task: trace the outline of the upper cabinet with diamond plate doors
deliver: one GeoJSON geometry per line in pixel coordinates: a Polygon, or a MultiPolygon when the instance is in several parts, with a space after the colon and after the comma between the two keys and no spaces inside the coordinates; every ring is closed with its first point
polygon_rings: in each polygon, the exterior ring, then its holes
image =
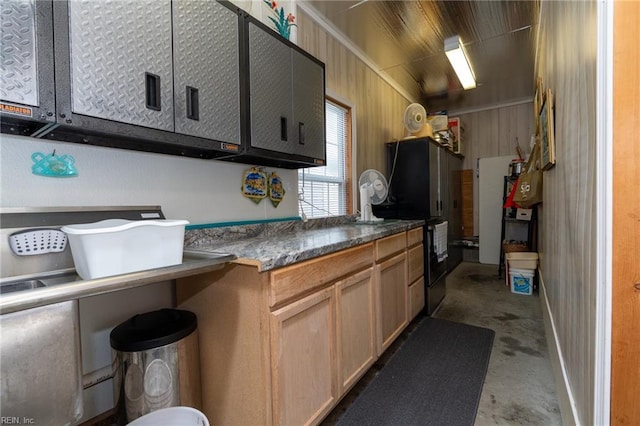
{"type": "Polygon", "coordinates": [[[1,83],[0,87],[2,132],[62,141],[202,158],[214,158],[252,164],[291,168],[325,165],[325,96],[324,64],[230,2],[207,0],[4,0],[0,3],[2,15],[1,83]]]}
{"type": "Polygon", "coordinates": [[[2,124],[2,132],[27,136],[37,136],[38,132],[55,123],[55,98],[54,94],[52,5],[50,1],[23,0],[1,0],[0,7],[1,24],[0,29],[0,38],[2,46],[0,50],[0,120],[2,124]]]}
{"type": "Polygon", "coordinates": [[[68,2],[69,40],[69,63],[71,86],[71,113],[170,131],[174,131],[173,94],[172,20],[172,0],[121,0],[115,1],[73,0],[68,2]]]}
{"type": "Polygon", "coordinates": [[[214,1],[190,0],[173,1],[174,88],[175,100],[175,132],[207,138],[214,134],[217,140],[238,144],[241,140],[241,77],[239,55],[240,44],[238,15],[231,10],[214,1]]]}
{"type": "Polygon", "coordinates": [[[209,158],[227,156],[239,152],[242,143],[240,69],[241,12],[229,3],[192,0],[73,0],[54,2],[56,86],[58,122],[61,126],[42,137],[125,148],[209,158]]]}
{"type": "Polygon", "coordinates": [[[245,32],[247,47],[246,62],[247,60],[249,103],[248,108],[249,132],[247,136],[246,153],[244,157],[253,158],[261,164],[292,168],[325,165],[325,95],[324,64],[259,21],[247,15],[245,23],[245,32]]]}

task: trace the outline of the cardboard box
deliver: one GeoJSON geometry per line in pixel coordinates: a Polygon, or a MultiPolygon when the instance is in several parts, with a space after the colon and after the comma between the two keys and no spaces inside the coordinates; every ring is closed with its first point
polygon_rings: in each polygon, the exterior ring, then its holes
{"type": "Polygon", "coordinates": [[[504,253],[519,252],[529,252],[530,250],[527,244],[525,243],[514,242],[510,242],[505,240],[502,244],[503,249],[504,253]]]}

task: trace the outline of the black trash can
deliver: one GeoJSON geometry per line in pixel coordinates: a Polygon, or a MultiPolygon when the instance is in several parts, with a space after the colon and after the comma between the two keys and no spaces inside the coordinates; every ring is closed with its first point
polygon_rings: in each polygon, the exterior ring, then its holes
{"type": "Polygon", "coordinates": [[[118,423],[128,423],[145,414],[158,409],[175,406],[189,406],[201,410],[198,337],[196,315],[189,311],[173,309],[162,309],[155,311],[136,315],[113,329],[110,335],[110,340],[114,361],[114,393],[118,423]]]}

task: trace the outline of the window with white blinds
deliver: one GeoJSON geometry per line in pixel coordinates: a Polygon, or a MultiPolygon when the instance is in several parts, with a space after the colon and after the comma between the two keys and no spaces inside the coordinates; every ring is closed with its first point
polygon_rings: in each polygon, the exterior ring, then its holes
{"type": "Polygon", "coordinates": [[[347,191],[348,176],[345,157],[350,139],[348,132],[350,128],[349,120],[350,114],[348,109],[327,100],[325,104],[326,112],[326,166],[302,169],[298,170],[299,184],[299,191],[301,198],[299,209],[299,214],[304,213],[309,218],[325,217],[335,215],[343,215],[347,213],[347,191]]]}

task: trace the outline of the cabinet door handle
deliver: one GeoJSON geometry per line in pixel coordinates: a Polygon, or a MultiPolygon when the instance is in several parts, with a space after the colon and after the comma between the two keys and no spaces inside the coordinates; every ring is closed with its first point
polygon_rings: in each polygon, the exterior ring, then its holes
{"type": "Polygon", "coordinates": [[[298,126],[299,144],[304,145],[305,143],[305,130],[304,123],[300,122],[299,121],[298,126]]]}
{"type": "Polygon", "coordinates": [[[157,111],[161,110],[161,84],[160,76],[147,72],[145,72],[145,81],[146,103],[146,108],[157,111]]]}
{"type": "Polygon", "coordinates": [[[285,117],[281,117],[280,119],[281,135],[281,139],[282,141],[286,141],[288,140],[287,129],[287,118],[285,117]]]}
{"type": "Polygon", "coordinates": [[[198,89],[190,86],[186,86],[186,106],[187,118],[194,120],[199,121],[199,98],[198,89]]]}

